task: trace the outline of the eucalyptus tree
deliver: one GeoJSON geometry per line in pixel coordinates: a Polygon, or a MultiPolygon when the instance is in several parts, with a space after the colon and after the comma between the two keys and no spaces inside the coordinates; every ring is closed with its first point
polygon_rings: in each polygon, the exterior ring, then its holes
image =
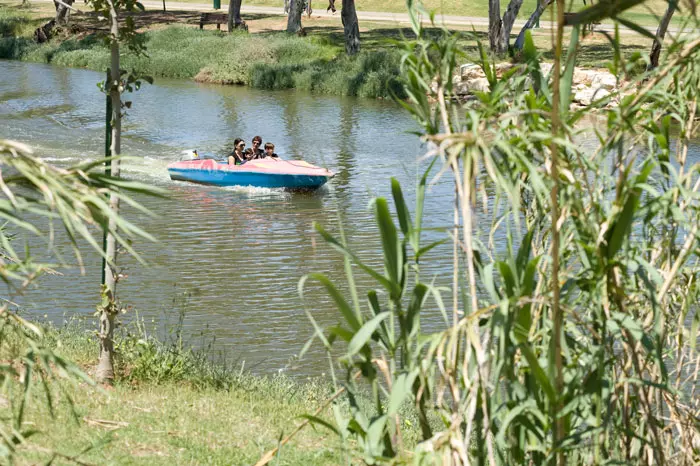
{"type": "MultiPolygon", "coordinates": [[[[348,55],[354,55],[360,51],[360,35],[357,15],[354,0],[342,0],[341,15],[341,20],[344,28],[345,50],[348,55]]],[[[334,4],[330,3],[329,8],[334,8],[334,4]]]]}
{"type": "Polygon", "coordinates": [[[64,24],[68,22],[69,17],[71,8],[74,3],[74,0],[54,0],[55,10],[56,8],[56,14],[55,19],[57,24],[64,24]]]}
{"type": "Polygon", "coordinates": [[[678,0],[668,0],[668,4],[664,14],[661,19],[653,42],[649,58],[648,70],[655,68],[659,65],[659,57],[664,39],[672,18],[675,12],[678,8],[678,0]]]}
{"type": "Polygon", "coordinates": [[[227,24],[229,33],[235,29],[240,28],[246,28],[245,22],[241,19],[241,10],[242,0],[230,0],[228,8],[228,22],[227,24]]]}
{"type": "Polygon", "coordinates": [[[539,20],[541,16],[549,5],[551,5],[555,0],[538,0],[537,6],[535,10],[528,19],[522,28],[514,44],[514,49],[518,50],[522,50],[524,43],[526,31],[532,29],[539,20]]]}
{"type": "Polygon", "coordinates": [[[54,18],[53,18],[37,28],[34,32],[34,37],[36,41],[40,43],[48,41],[51,37],[53,30],[56,25],[63,25],[68,23],[70,17],[70,13],[74,0],[54,0],[55,12],[54,18]]]}
{"type": "Polygon", "coordinates": [[[302,14],[304,10],[305,4],[304,0],[290,0],[288,10],[288,16],[287,27],[286,31],[289,33],[300,33],[302,30],[302,26],[301,22],[302,14]]]}
{"type": "Polygon", "coordinates": [[[503,54],[507,52],[509,46],[510,34],[513,26],[523,2],[523,0],[510,0],[503,16],[501,18],[501,11],[500,0],[489,0],[488,6],[489,16],[489,23],[488,34],[490,50],[495,53],[499,54],[503,54]]]}

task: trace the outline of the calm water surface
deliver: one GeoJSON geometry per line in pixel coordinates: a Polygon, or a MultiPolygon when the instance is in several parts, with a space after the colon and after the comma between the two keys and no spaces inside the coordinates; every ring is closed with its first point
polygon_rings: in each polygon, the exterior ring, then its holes
{"type": "MultiPolygon", "coordinates": [[[[417,137],[408,133],[418,128],[402,108],[389,102],[312,95],[293,92],[260,92],[246,88],[202,85],[191,82],[160,79],[129,97],[135,103],[124,121],[123,153],[137,158],[125,165],[122,176],[167,188],[168,199],[138,199],[157,215],[153,219],[127,210],[126,214],[155,236],[158,243],[139,241],[134,246],[150,266],[144,267],[125,254],[118,261],[129,277],[118,285],[120,298],[132,307],[125,320],[139,316],[159,331],[176,322],[183,310],[185,337],[195,344],[211,344],[212,350],[259,372],[285,370],[294,376],[315,375],[326,370],[326,360],[317,345],[302,362],[289,363],[313,333],[296,290],[300,277],[309,272],[323,272],[342,284],[343,260],[314,234],[312,224],[315,220],[334,232],[341,218],[350,243],[367,262],[381,268],[380,245],[369,204],[374,195],[390,196],[389,177],[400,179],[411,204],[417,177],[426,166],[417,160],[423,152],[417,137]],[[224,154],[236,137],[243,137],[248,145],[256,133],[276,144],[276,152],[286,159],[300,159],[332,169],[338,175],[324,188],[312,194],[292,194],[277,190],[242,188],[216,188],[169,181],[166,164],[180,159],[182,150],[197,148],[201,153],[224,154]]],[[[95,84],[104,77],[101,73],[0,60],[0,136],[31,144],[37,153],[60,165],[101,157],[104,150],[104,98],[95,84]]],[[[87,250],[85,275],[74,267],[60,276],[42,277],[41,288],[11,298],[29,312],[58,322],[73,315],[89,318],[97,305],[101,274],[99,256],[87,250]]],[[[451,223],[452,186],[446,178],[430,188],[426,205],[428,227],[446,227],[451,223]]],[[[434,276],[438,284],[450,285],[451,245],[434,249],[422,269],[423,278],[434,276]]],[[[321,325],[333,325],[341,319],[325,294],[313,283],[307,293],[307,306],[321,325]]],[[[439,311],[426,313],[423,324],[436,329],[443,322],[439,311]]],[[[358,271],[357,278],[363,291],[374,284],[358,271]]],[[[425,242],[444,236],[435,230],[426,234],[425,242]]],[[[699,157],[697,144],[690,157],[699,157]]]]}
{"type": "MultiPolygon", "coordinates": [[[[150,266],[143,267],[124,254],[119,260],[129,278],[119,283],[120,298],[134,309],[126,317],[138,314],[150,323],[176,322],[182,308],[186,335],[197,343],[202,332],[217,350],[263,373],[283,369],[313,333],[296,290],[300,277],[309,272],[323,272],[340,281],[343,276],[342,259],[313,233],[312,222],[319,222],[334,232],[341,217],[349,240],[367,261],[381,267],[380,247],[369,203],[375,195],[390,195],[389,177],[398,177],[412,202],[421,147],[417,137],[407,133],[417,128],[411,118],[394,103],[287,92],[259,92],[245,88],[201,85],[192,82],[160,80],[129,97],[135,103],[124,121],[123,154],[138,157],[123,168],[123,176],[168,188],[169,199],[140,199],[157,217],[130,215],[159,239],[158,243],[138,242],[135,247],[150,266]],[[338,175],[323,189],[313,194],[292,194],[277,190],[209,187],[169,181],[165,165],[181,158],[181,150],[196,148],[203,153],[223,154],[236,137],[243,137],[248,145],[256,133],[276,144],[276,152],[286,159],[300,159],[332,169],[338,175]]],[[[104,147],[104,97],[96,87],[102,73],[7,61],[0,63],[0,138],[10,138],[31,144],[39,154],[60,165],[103,156],[104,147]]],[[[58,321],[73,315],[88,316],[95,311],[100,281],[100,258],[88,251],[84,276],[75,267],[59,277],[43,277],[40,288],[11,298],[32,313],[58,321]]],[[[431,226],[449,225],[452,190],[447,182],[434,185],[428,196],[431,226]]],[[[308,294],[309,308],[321,324],[335,324],[339,317],[324,293],[313,283],[308,294]]],[[[451,246],[435,250],[425,272],[442,281],[449,277],[451,246]]],[[[288,371],[294,374],[318,374],[327,368],[322,354],[318,349],[288,371]]],[[[426,316],[428,325],[443,321],[439,313],[426,316]]],[[[372,282],[358,274],[361,284],[369,286],[372,282]]]]}

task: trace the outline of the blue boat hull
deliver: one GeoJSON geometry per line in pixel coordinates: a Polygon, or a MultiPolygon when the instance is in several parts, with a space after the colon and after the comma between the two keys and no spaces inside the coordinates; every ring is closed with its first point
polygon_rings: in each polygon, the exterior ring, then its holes
{"type": "Polygon", "coordinates": [[[236,171],[197,169],[168,168],[171,179],[217,186],[249,186],[267,188],[310,189],[317,189],[327,182],[329,176],[319,176],[309,175],[264,173],[249,171],[236,171]]]}

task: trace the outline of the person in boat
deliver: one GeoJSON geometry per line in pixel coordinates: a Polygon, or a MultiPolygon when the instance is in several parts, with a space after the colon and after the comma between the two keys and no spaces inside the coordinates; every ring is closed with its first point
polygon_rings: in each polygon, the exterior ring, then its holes
{"type": "Polygon", "coordinates": [[[248,160],[244,151],[245,145],[244,141],[240,138],[236,138],[234,141],[234,151],[228,155],[228,165],[242,165],[248,160]]]}
{"type": "Polygon", "coordinates": [[[273,151],[275,147],[273,143],[267,142],[264,146],[265,151],[264,156],[265,159],[272,159],[279,160],[279,156],[273,151]]]}
{"type": "Polygon", "coordinates": [[[252,160],[265,158],[265,153],[261,147],[262,143],[262,138],[259,136],[255,136],[252,141],[252,147],[246,150],[246,154],[247,160],[252,160]]]}

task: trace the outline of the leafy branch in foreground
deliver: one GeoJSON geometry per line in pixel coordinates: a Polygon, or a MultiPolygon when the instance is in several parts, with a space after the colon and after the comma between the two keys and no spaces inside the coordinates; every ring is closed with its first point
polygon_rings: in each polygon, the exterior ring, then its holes
{"type": "MultiPolygon", "coordinates": [[[[59,168],[46,163],[25,144],[0,139],[0,215],[4,222],[0,232],[0,278],[14,294],[19,294],[43,275],[69,263],[54,244],[55,236],[64,234],[72,246],[72,254],[82,269],[82,254],[78,246],[86,244],[99,254],[103,254],[101,246],[94,238],[99,229],[113,223],[119,230],[117,237],[121,246],[133,252],[130,240],[134,238],[153,239],[150,235],[129,221],[114,214],[107,203],[109,194],[117,191],[125,202],[144,213],[149,213],[142,205],[131,198],[129,194],[160,195],[161,191],[133,182],[117,179],[92,170],[103,161],[86,163],[68,168],[59,168]],[[30,235],[44,243],[55,260],[52,264],[35,262],[28,244],[30,235]],[[20,252],[15,246],[19,240],[23,243],[20,252]]],[[[24,320],[9,308],[12,303],[11,299],[5,299],[0,309],[0,381],[3,395],[9,404],[9,414],[0,423],[0,459],[11,461],[26,448],[38,447],[27,443],[35,432],[24,424],[24,415],[37,384],[44,393],[49,412],[53,415],[55,402],[53,393],[57,388],[66,398],[60,379],[93,383],[77,366],[62,357],[44,342],[42,331],[39,327],[24,320]]],[[[72,456],[58,455],[65,460],[76,461],[72,456]]]]}
{"type": "MultiPolygon", "coordinates": [[[[474,102],[460,103],[446,85],[454,75],[453,40],[447,31],[439,38],[426,38],[416,20],[413,25],[417,40],[405,42],[404,73],[409,101],[403,104],[421,125],[429,154],[444,165],[437,176],[451,176],[459,197],[454,212],[459,227],[451,239],[459,253],[458,282],[462,299],[452,304],[457,321],[450,323],[440,290],[419,280],[420,220],[412,224],[398,184],[392,184],[398,229],[383,198],[373,204],[385,263],[382,271],[367,267],[346,241],[316,227],[325,240],[345,257],[350,302],[327,277],[314,273],[300,282],[301,291],[312,278],[328,290],[343,320],[339,325],[322,330],[308,310],[318,340],[328,349],[343,341],[343,354],[336,362],[347,374],[343,381],[351,408],[349,416],[334,408],[334,429],[344,438],[356,439],[368,464],[407,461],[420,464],[697,464],[700,460],[700,399],[697,395],[700,361],[698,349],[700,254],[700,161],[690,155],[697,136],[700,83],[700,37],[686,36],[671,44],[664,64],[583,110],[570,106],[580,27],[575,27],[565,53],[559,15],[554,73],[545,76],[531,36],[526,33],[522,63],[500,76],[485,52],[477,60],[489,82],[489,91],[477,93],[474,102]],[[421,440],[415,449],[403,444],[405,429],[396,407],[409,403],[420,420],[421,440]],[[372,277],[376,284],[361,304],[351,265],[372,277]],[[426,330],[419,323],[429,308],[441,311],[447,328],[426,330]],[[368,386],[374,401],[371,407],[356,404],[357,392],[368,386]],[[349,375],[359,371],[365,381],[356,385],[349,375]]],[[[623,61],[616,38],[616,58],[610,69],[617,76],[639,63],[623,61]]],[[[422,217],[425,176],[418,188],[416,217],[422,217]]]]}

